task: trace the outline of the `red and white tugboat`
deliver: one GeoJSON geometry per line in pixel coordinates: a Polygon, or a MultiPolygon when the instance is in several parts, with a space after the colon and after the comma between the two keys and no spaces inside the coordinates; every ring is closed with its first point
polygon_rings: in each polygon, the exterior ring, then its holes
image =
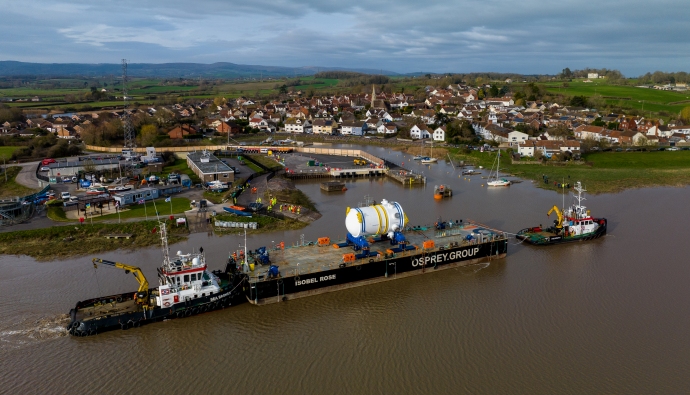
{"type": "Polygon", "coordinates": [[[169,256],[165,224],[161,222],[160,229],[163,251],[163,262],[158,271],[159,287],[149,288],[149,283],[140,268],[122,263],[103,260],[98,258],[93,259],[94,268],[100,264],[116,267],[134,275],[139,284],[138,291],[100,297],[78,302],[74,308],[70,310],[70,322],[67,328],[70,334],[76,336],[87,336],[115,329],[126,329],[166,319],[181,318],[226,307],[247,301],[240,286],[247,277],[238,271],[236,262],[230,258],[224,272],[219,270],[211,272],[207,267],[202,247],[198,253],[184,254],[179,252],[173,257],[169,256]]]}
{"type": "Polygon", "coordinates": [[[535,245],[547,245],[578,241],[592,240],[600,237],[606,234],[607,226],[607,222],[606,218],[594,218],[582,203],[585,199],[582,194],[585,190],[578,181],[574,187],[577,194],[573,197],[577,200],[570,208],[564,209],[562,213],[555,205],[547,214],[548,217],[552,212],[556,213],[558,218],[554,221],[554,225],[548,228],[536,227],[522,229],[516,234],[516,238],[535,245]]]}

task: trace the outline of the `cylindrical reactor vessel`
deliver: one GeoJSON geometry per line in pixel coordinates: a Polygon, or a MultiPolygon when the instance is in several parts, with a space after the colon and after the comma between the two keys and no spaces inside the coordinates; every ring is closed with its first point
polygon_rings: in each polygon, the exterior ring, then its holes
{"type": "Polygon", "coordinates": [[[407,222],[407,218],[400,204],[396,202],[389,202],[385,199],[379,204],[365,207],[353,208],[348,208],[345,222],[347,230],[352,236],[357,237],[361,236],[392,233],[396,231],[402,230],[407,222]]]}

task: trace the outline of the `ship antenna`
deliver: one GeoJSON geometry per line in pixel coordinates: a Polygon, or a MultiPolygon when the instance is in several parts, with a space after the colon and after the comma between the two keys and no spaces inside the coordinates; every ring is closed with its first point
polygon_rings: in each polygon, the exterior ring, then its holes
{"type": "Polygon", "coordinates": [[[161,244],[162,248],[163,256],[163,266],[168,267],[170,262],[169,253],[169,249],[167,237],[167,231],[165,223],[159,221],[160,229],[161,244]]]}

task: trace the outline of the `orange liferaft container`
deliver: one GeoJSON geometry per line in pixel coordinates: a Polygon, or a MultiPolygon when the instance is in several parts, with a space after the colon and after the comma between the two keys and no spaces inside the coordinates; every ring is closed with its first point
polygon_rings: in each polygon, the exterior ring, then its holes
{"type": "Polygon", "coordinates": [[[354,253],[350,253],[348,254],[344,254],[343,257],[343,262],[351,262],[355,261],[355,255],[354,253]]]}
{"type": "Polygon", "coordinates": [[[318,245],[322,246],[330,244],[330,238],[328,237],[317,238],[318,245]]]}
{"type": "Polygon", "coordinates": [[[434,248],[435,244],[433,240],[427,240],[423,242],[423,248],[426,249],[430,249],[434,248]]]}

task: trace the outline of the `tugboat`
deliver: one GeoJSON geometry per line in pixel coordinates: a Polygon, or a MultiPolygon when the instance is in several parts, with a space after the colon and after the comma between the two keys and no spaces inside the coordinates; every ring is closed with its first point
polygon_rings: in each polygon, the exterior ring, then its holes
{"type": "Polygon", "coordinates": [[[533,245],[547,245],[563,243],[596,239],[606,234],[607,226],[607,218],[592,218],[589,211],[582,205],[582,201],[586,200],[583,196],[584,189],[579,181],[575,184],[574,188],[577,193],[574,197],[577,201],[569,209],[561,211],[556,205],[546,214],[548,216],[555,211],[557,217],[553,226],[546,228],[542,228],[541,226],[522,229],[516,234],[516,238],[533,245]]]}
{"type": "Polygon", "coordinates": [[[202,247],[198,253],[184,254],[180,251],[173,257],[169,256],[165,223],[160,223],[160,230],[164,256],[162,264],[158,271],[159,287],[149,288],[149,283],[140,268],[122,263],[93,258],[94,269],[101,265],[106,265],[121,269],[133,274],[139,284],[137,291],[100,297],[78,302],[74,308],[70,310],[70,322],[66,328],[72,336],[88,336],[116,329],[127,329],[167,319],[180,318],[223,308],[246,301],[241,285],[247,277],[238,271],[236,261],[230,258],[224,272],[219,270],[211,272],[207,267],[202,247]]]}
{"type": "Polygon", "coordinates": [[[447,186],[442,184],[443,185],[435,186],[434,191],[434,199],[439,200],[440,200],[447,197],[452,197],[452,190],[451,188],[447,186]]]}

